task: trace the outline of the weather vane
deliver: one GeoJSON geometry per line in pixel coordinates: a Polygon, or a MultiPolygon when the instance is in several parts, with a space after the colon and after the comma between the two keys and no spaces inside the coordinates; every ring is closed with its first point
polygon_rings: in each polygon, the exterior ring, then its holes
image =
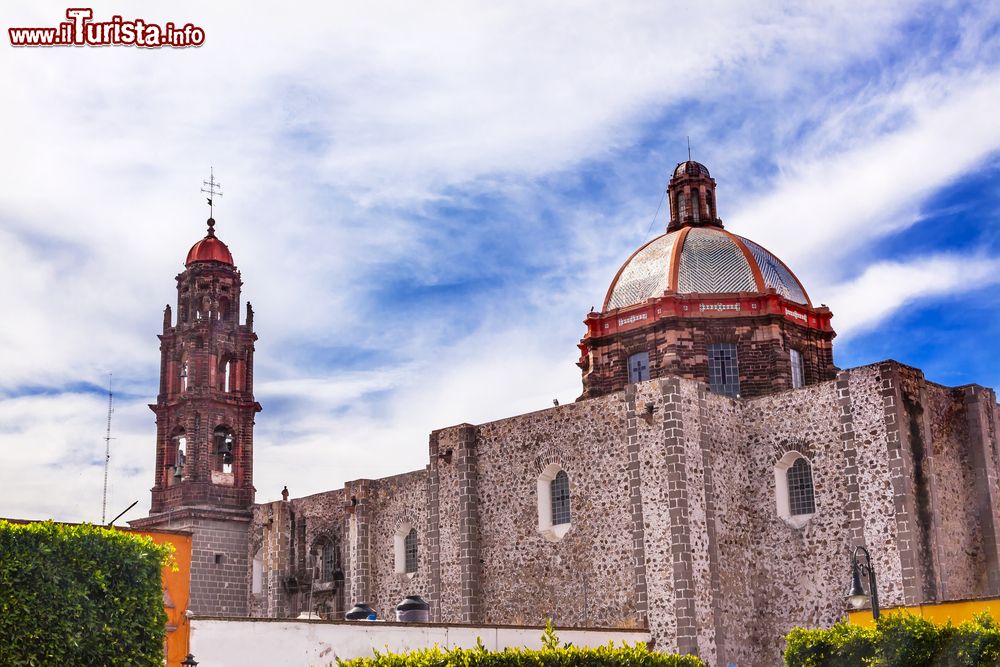
{"type": "Polygon", "coordinates": [[[208,186],[208,188],[202,188],[201,192],[209,195],[207,198],[207,202],[210,207],[210,217],[214,217],[214,197],[218,196],[222,197],[221,184],[214,179],[214,167],[210,167],[210,179],[207,181],[203,181],[203,185],[208,186]]]}

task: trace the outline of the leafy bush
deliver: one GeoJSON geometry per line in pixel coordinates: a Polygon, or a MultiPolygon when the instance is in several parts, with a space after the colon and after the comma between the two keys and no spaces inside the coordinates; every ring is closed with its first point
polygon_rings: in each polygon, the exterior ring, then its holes
{"type": "Polygon", "coordinates": [[[860,665],[874,667],[968,667],[989,666],[1000,667],[1000,629],[987,612],[957,626],[951,624],[937,625],[920,617],[907,614],[893,614],[880,617],[874,628],[865,628],[841,622],[829,629],[794,629],[788,636],[784,656],[787,667],[843,667],[860,665]]]}
{"type": "Polygon", "coordinates": [[[611,644],[595,648],[579,648],[568,645],[560,646],[552,624],[548,623],[542,637],[543,647],[540,651],[521,648],[509,648],[499,652],[488,651],[479,640],[476,649],[442,649],[437,647],[398,654],[376,652],[374,657],[337,661],[339,667],[588,667],[616,667],[626,665],[630,667],[706,667],[704,662],[695,656],[666,654],[653,652],[644,644],[616,647],[611,644]]]}
{"type": "Polygon", "coordinates": [[[170,561],[170,547],[156,545],[148,537],[86,525],[68,525],[52,523],[15,524],[0,520],[0,666],[80,665],[109,666],[126,665],[162,667],[165,626],[160,568],[170,561]]]}

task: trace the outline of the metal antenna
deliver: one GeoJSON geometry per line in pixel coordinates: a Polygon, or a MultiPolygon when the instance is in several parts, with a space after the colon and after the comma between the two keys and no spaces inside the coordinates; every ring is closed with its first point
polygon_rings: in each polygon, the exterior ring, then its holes
{"type": "Polygon", "coordinates": [[[208,186],[208,188],[202,188],[201,192],[210,195],[207,199],[208,204],[210,207],[210,217],[214,217],[214,198],[217,196],[222,197],[221,184],[214,179],[214,167],[210,167],[210,179],[207,181],[203,181],[203,185],[208,186]]]}
{"type": "Polygon", "coordinates": [[[691,137],[687,136],[687,143],[688,157],[688,161],[691,161],[691,153],[690,138],[691,137]]]}
{"type": "Polygon", "coordinates": [[[112,373],[109,373],[108,392],[108,405],[106,435],[105,439],[106,444],[102,507],[102,516],[101,523],[104,524],[106,519],[106,511],[108,491],[108,481],[110,458],[111,424],[113,409],[112,378],[112,373]]]}

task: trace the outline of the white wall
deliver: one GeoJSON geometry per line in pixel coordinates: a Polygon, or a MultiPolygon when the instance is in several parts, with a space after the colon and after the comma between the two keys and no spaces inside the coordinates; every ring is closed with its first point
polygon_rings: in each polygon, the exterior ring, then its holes
{"type": "MultiPolygon", "coordinates": [[[[231,620],[192,618],[190,650],[197,661],[206,667],[324,667],[334,662],[335,657],[348,658],[371,656],[373,649],[401,652],[433,646],[474,648],[478,636],[489,650],[501,650],[507,647],[540,648],[542,628],[519,628],[488,626],[457,626],[372,622],[248,619],[231,620]]],[[[597,646],[610,642],[649,642],[650,636],[648,630],[580,630],[556,629],[560,642],[580,647],[597,646]]]]}

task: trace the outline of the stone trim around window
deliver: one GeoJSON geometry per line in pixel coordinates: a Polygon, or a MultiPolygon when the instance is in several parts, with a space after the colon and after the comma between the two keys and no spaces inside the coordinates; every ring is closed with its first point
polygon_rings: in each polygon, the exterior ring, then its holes
{"type": "Polygon", "coordinates": [[[788,471],[798,459],[803,459],[809,466],[810,473],[812,469],[811,461],[799,452],[793,450],[785,453],[774,466],[776,507],[778,515],[786,524],[795,529],[801,529],[816,515],[815,508],[815,483],[810,476],[810,485],[813,496],[813,512],[809,513],[792,514],[789,493],[788,471]]]}
{"type": "MultiPolygon", "coordinates": [[[[412,579],[416,575],[416,571],[407,572],[406,553],[406,537],[414,527],[408,523],[404,523],[399,526],[393,536],[394,548],[394,568],[397,575],[402,578],[412,579]]],[[[419,534],[418,537],[418,545],[417,560],[419,565],[419,534]]]]}
{"type": "Polygon", "coordinates": [[[551,542],[559,542],[572,529],[572,522],[553,525],[552,508],[551,483],[563,468],[557,464],[549,464],[542,471],[537,480],[537,495],[538,531],[545,539],[551,542]]]}

